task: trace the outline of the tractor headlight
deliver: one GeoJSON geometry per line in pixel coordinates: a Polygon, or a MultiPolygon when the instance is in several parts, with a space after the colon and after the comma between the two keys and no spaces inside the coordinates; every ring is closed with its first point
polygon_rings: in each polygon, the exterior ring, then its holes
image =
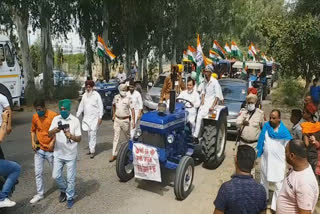
{"type": "Polygon", "coordinates": [[[209,116],[208,114],[209,118],[215,119],[217,115],[217,111],[215,110],[211,111],[213,112],[209,112],[209,116]]]}
{"type": "Polygon", "coordinates": [[[138,138],[139,137],[142,135],[141,129],[137,129],[135,134],[138,138]]]}
{"type": "Polygon", "coordinates": [[[142,134],[140,127],[139,129],[136,129],[134,136],[133,140],[134,139],[136,142],[142,134]]]}
{"type": "Polygon", "coordinates": [[[169,142],[170,144],[174,142],[174,136],[171,134],[170,133],[167,137],[168,144],[169,142]]]}

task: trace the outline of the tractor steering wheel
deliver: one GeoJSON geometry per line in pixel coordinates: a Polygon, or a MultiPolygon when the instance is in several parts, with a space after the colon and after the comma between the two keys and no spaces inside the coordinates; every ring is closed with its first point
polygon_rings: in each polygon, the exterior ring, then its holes
{"type": "Polygon", "coordinates": [[[180,102],[185,104],[185,108],[193,108],[194,106],[190,101],[183,98],[178,98],[177,97],[176,102],[180,102]]]}

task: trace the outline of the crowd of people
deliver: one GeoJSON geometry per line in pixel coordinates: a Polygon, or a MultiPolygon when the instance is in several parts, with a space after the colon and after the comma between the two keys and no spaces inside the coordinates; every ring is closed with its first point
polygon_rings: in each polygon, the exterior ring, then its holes
{"type": "MultiPolygon", "coordinates": [[[[315,91],[317,80],[311,88],[310,95],[305,97],[303,110],[293,108],[290,120],[293,125],[290,132],[281,120],[281,111],[276,109],[272,110],[267,121],[264,112],[257,107],[258,98],[255,90],[250,89],[247,96],[245,108],[241,109],[236,121],[238,132],[236,141],[235,172],[230,181],[225,182],[220,188],[214,203],[215,207],[214,213],[266,213],[268,200],[271,202],[271,210],[276,213],[312,213],[318,200],[319,190],[318,184],[320,176],[320,125],[318,111],[318,99],[314,96],[320,96],[315,91]],[[254,181],[258,161],[260,164],[260,183],[254,181]],[[269,194],[272,184],[274,188],[272,199],[269,194]]],[[[77,156],[78,144],[81,140],[81,129],[87,132],[89,149],[87,154],[92,160],[95,156],[95,150],[97,138],[97,132],[102,122],[103,113],[103,104],[100,96],[94,89],[95,83],[91,80],[86,80],[85,85],[86,90],[83,95],[75,116],[71,114],[71,101],[67,99],[59,101],[59,114],[47,108],[43,99],[37,99],[34,103],[35,113],[32,118],[31,133],[31,143],[34,154],[35,177],[37,194],[30,200],[30,204],[35,204],[44,198],[44,162],[48,162],[55,180],[60,191],[59,202],[66,202],[67,208],[72,208],[74,204],[75,186],[77,170],[77,156]],[[67,177],[63,177],[63,168],[66,167],[67,177]]],[[[195,143],[198,143],[199,134],[202,118],[224,101],[220,85],[214,75],[214,66],[208,65],[202,71],[203,79],[200,84],[196,84],[195,78],[189,77],[186,82],[182,80],[182,67],[177,65],[172,67],[171,74],[166,77],[160,96],[160,103],[165,103],[169,108],[170,96],[170,90],[174,89],[178,98],[190,101],[191,108],[187,108],[188,117],[195,143]]],[[[112,154],[109,161],[113,163],[116,159],[122,133],[127,140],[133,137],[138,123],[143,114],[142,94],[135,90],[134,81],[130,81],[129,85],[120,83],[119,94],[115,96],[113,102],[112,119],[114,123],[114,133],[112,154]]],[[[0,207],[11,207],[17,204],[9,199],[12,190],[17,182],[20,172],[19,164],[5,159],[0,148],[0,175],[6,178],[0,193],[0,207]]],[[[0,94],[0,107],[3,111],[0,121],[0,143],[4,141],[5,136],[11,132],[11,113],[10,106],[5,96],[0,94]]]]}
{"type": "Polygon", "coordinates": [[[238,145],[236,150],[235,163],[236,172],[230,181],[225,182],[221,187],[214,202],[215,207],[214,214],[227,213],[266,213],[267,207],[269,200],[270,184],[273,184],[274,190],[270,208],[272,213],[277,213],[281,214],[286,213],[313,213],[319,197],[320,153],[320,125],[318,113],[318,102],[320,93],[315,90],[319,90],[318,81],[319,80],[315,79],[310,89],[310,95],[305,97],[303,109],[292,109],[290,120],[293,125],[290,132],[281,120],[281,113],[279,109],[272,110],[269,117],[269,121],[267,121],[262,110],[256,108],[257,96],[251,93],[247,96],[246,108],[241,111],[237,119],[237,124],[239,131],[237,139],[238,145]],[[255,171],[255,165],[260,162],[260,184],[254,181],[255,171]]]}

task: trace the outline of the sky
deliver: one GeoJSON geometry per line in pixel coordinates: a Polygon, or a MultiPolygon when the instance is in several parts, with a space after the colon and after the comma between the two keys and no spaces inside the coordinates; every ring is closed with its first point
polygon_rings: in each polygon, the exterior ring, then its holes
{"type": "MultiPolygon", "coordinates": [[[[52,41],[52,45],[54,49],[58,43],[59,46],[62,46],[63,50],[67,53],[71,53],[71,49],[73,54],[74,53],[84,52],[84,44],[81,44],[80,38],[78,33],[74,31],[75,32],[69,32],[67,35],[67,40],[60,38],[62,39],[54,38],[52,41]]],[[[29,38],[29,45],[31,45],[35,43],[39,38],[40,40],[40,30],[38,29],[34,32],[33,32],[30,27],[29,32],[32,32],[28,34],[29,38]]]]}

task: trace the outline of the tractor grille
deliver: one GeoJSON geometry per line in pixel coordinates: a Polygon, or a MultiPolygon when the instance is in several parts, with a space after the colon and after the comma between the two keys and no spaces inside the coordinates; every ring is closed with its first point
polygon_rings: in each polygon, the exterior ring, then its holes
{"type": "Polygon", "coordinates": [[[165,136],[155,133],[151,133],[146,131],[142,131],[142,142],[149,145],[161,148],[165,148],[165,140],[166,142],[165,136]]]}

